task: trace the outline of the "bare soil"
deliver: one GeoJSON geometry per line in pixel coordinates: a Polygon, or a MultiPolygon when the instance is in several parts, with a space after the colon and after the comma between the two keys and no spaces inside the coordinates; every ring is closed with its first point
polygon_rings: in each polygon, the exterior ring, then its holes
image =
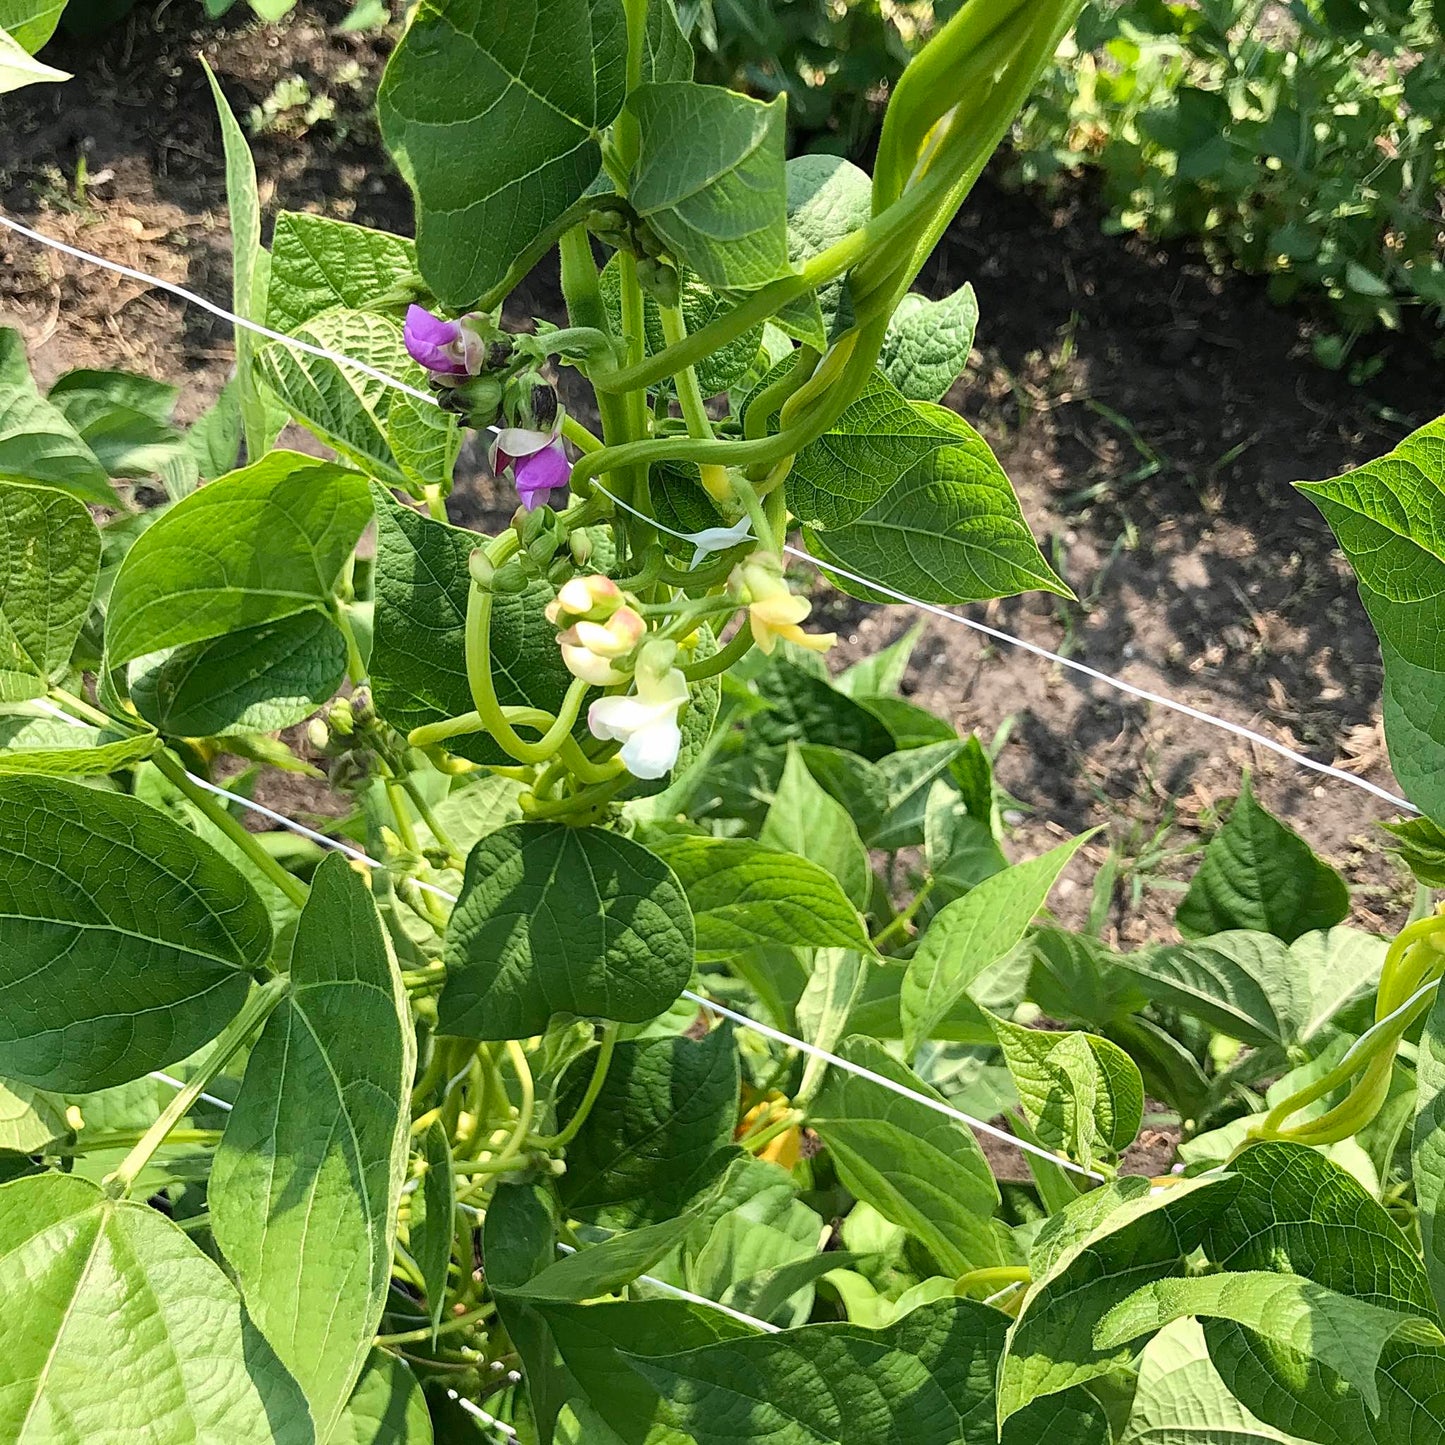
{"type": "MultiPolygon", "coordinates": [[[[1420,339],[1398,339],[1382,373],[1360,388],[1308,361],[1308,317],[1270,306],[1259,282],[1212,272],[1194,251],[1102,234],[1100,209],[1085,182],[1052,200],[1005,192],[986,176],[920,282],[935,295],[972,280],[983,315],[973,364],[948,399],[986,434],[1015,483],[1034,531],[1082,601],[1073,605],[1035,594],[968,610],[970,614],[1140,685],[1183,699],[1389,786],[1379,709],[1381,673],[1377,645],[1327,528],[1290,482],[1332,475],[1382,452],[1440,409],[1439,374],[1420,339]]],[[[45,57],[77,78],[0,98],[0,206],[52,235],[225,301],[229,293],[229,245],[220,136],[198,54],[208,58],[243,122],[285,82],[302,103],[278,111],[252,138],[264,203],[408,231],[410,199],[380,147],[370,105],[389,37],[339,34],[340,6],[309,7],[275,28],[243,20],[197,29],[198,6],[171,1],[141,8],[98,41],[57,40],[45,57]]],[[[1108,825],[1089,855],[1097,866],[1114,847],[1121,865],[1108,927],[1126,943],[1167,934],[1181,879],[1247,766],[1262,797],[1348,875],[1361,925],[1398,922],[1411,890],[1373,825],[1392,811],[1355,788],[1310,774],[1199,723],[1145,705],[931,617],[906,682],[911,697],[988,739],[1005,730],[998,774],[1018,801],[1011,849],[1020,857],[1086,825],[1108,825]]],[[[77,366],[126,367],[182,382],[181,419],[196,416],[220,389],[233,359],[228,328],[203,312],[0,231],[0,321],[21,327],[42,381],[77,366]]],[[[818,613],[845,634],[842,662],[889,642],[916,620],[905,609],[865,607],[817,583],[818,613]]],[[[483,527],[501,516],[488,483],[470,478],[455,497],[455,519],[483,527]]],[[[282,776],[262,794],[275,806],[330,812],[324,790],[282,776]]],[[[557,310],[556,279],[543,270],[512,301],[516,320],[557,310]]],[[[1071,923],[1087,915],[1092,869],[1059,887],[1057,909],[1071,923]]]]}

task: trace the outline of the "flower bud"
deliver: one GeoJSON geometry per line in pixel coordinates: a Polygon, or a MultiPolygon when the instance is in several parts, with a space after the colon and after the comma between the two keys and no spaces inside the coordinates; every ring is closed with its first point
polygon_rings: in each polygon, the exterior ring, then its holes
{"type": "Polygon", "coordinates": [[[481,588],[488,589],[492,587],[497,569],[484,548],[476,548],[470,554],[468,560],[468,569],[471,579],[481,588]]]}
{"type": "Polygon", "coordinates": [[[678,271],[670,263],[650,257],[641,257],[636,264],[639,284],[655,298],[660,305],[672,308],[680,303],[680,280],[678,271]]]}
{"type": "Polygon", "coordinates": [[[514,557],[497,569],[492,580],[492,592],[501,595],[517,595],[527,590],[531,581],[519,558],[514,557]]]}
{"type": "Polygon", "coordinates": [[[585,565],[591,557],[593,546],[591,537],[585,530],[580,529],[570,533],[568,537],[568,547],[574,562],[579,566],[585,565]]]}
{"type": "Polygon", "coordinates": [[[584,617],[593,621],[604,621],[625,603],[623,593],[612,579],[599,575],[575,576],[562,585],[556,598],[545,609],[546,618],[555,625],[564,625],[573,620],[584,617]]]}

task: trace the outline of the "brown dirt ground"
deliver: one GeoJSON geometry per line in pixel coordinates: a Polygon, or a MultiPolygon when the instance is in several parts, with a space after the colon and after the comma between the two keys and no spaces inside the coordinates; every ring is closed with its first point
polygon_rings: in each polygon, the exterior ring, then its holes
{"type": "MultiPolygon", "coordinates": [[[[1423,344],[1399,341],[1380,375],[1360,389],[1308,363],[1307,318],[1271,307],[1255,281],[1213,274],[1194,252],[1102,235],[1099,207],[1083,183],[1053,201],[1003,191],[986,177],[921,282],[937,295],[971,279],[983,313],[974,363],[949,398],[993,443],[1044,546],[1082,600],[1077,606],[1035,595],[970,609],[975,615],[1139,684],[1209,709],[1382,783],[1390,782],[1379,723],[1380,661],[1373,636],[1326,526],[1288,484],[1336,473],[1384,451],[1440,408],[1439,380],[1423,344]]],[[[207,55],[241,118],[293,76],[333,111],[311,125],[293,109],[253,139],[264,202],[401,230],[410,228],[409,197],[380,150],[369,103],[389,40],[330,31],[342,10],[322,5],[273,28],[244,20],[196,29],[194,5],[144,6],[99,42],[57,41],[45,57],[77,78],[0,99],[0,206],[51,234],[224,300],[229,292],[229,247],[219,133],[197,53],[207,55]]],[[[1096,822],[1109,828],[1089,854],[1098,865],[1112,844],[1123,863],[1109,925],[1126,942],[1167,931],[1178,884],[1244,766],[1253,769],[1261,796],[1350,877],[1358,922],[1377,927],[1399,920],[1411,889],[1372,825],[1391,811],[1360,791],[1310,774],[1194,721],[1145,706],[939,620],[929,618],[906,685],[911,697],[988,738],[1008,722],[998,773],[1019,801],[1016,856],[1096,822]]],[[[232,361],[228,328],[200,311],[0,232],[0,320],[21,327],[42,381],[81,364],[148,371],[183,382],[182,419],[197,415],[217,392],[232,361]]],[[[819,615],[844,633],[843,662],[890,641],[915,620],[902,608],[869,609],[818,585],[819,615]]],[[[499,516],[486,483],[468,482],[456,500],[457,519],[481,526],[499,516]]],[[[276,805],[328,812],[325,794],[280,778],[264,794],[276,805]]],[[[556,282],[544,273],[513,301],[517,319],[556,307],[556,282]]],[[[1082,870],[1058,889],[1058,911],[1073,923],[1086,915],[1091,887],[1082,870]]]]}

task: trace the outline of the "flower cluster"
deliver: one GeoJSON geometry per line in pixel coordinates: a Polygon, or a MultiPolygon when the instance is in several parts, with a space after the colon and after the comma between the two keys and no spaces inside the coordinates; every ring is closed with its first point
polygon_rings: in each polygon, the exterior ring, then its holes
{"type": "MultiPolygon", "coordinates": [[[[545,504],[559,509],[566,501],[571,466],[561,434],[565,416],[551,387],[531,370],[509,376],[503,388],[493,372],[484,417],[496,416],[499,398],[503,417],[513,424],[498,428],[488,455],[495,476],[510,475],[523,507],[529,511],[545,504]]],[[[459,395],[486,372],[490,345],[496,334],[492,319],[483,313],[469,313],[451,322],[415,305],[408,309],[403,331],[404,344],[411,358],[430,372],[433,383],[459,395]]]]}
{"type": "Polygon", "coordinates": [[[560,629],[558,639],[565,665],[575,677],[598,687],[615,686],[633,680],[634,692],[595,699],[588,710],[588,728],[598,740],[621,742],[620,757],[626,769],[638,779],[663,778],[675,765],[681,745],[679,714],[689,697],[685,676],[675,665],[676,643],[657,637],[648,638],[646,622],[615,582],[603,576],[577,576],[566,582],[546,609],[547,619],[560,629]]]}

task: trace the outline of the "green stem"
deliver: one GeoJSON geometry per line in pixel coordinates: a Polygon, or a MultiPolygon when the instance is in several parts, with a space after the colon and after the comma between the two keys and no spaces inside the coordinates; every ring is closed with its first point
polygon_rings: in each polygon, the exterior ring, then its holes
{"type": "MultiPolygon", "coordinates": [[[[72,1156],[133,1147],[147,1132],[142,1130],[106,1132],[83,1136],[77,1145],[45,1149],[42,1153],[60,1156],[72,1156]]],[[[215,1145],[220,1139],[219,1129],[173,1129],[167,1137],[171,1144],[215,1145]]]]}
{"type": "Polygon", "coordinates": [[[173,1097],[161,1114],[114,1171],[103,1181],[106,1192],[112,1198],[124,1197],[171,1131],[189,1112],[201,1094],[270,1014],[289,990],[289,979],[278,977],[270,979],[253,990],[239,1011],[218,1037],[212,1050],[183,1089],[173,1097]]]}
{"type": "Polygon", "coordinates": [[[423,488],[423,497],[429,516],[434,520],[445,523],[450,523],[445,506],[445,493],[440,485],[430,485],[423,488]]]}
{"type": "Polygon", "coordinates": [[[247,855],[248,859],[298,908],[304,907],[308,894],[307,887],[266,852],[256,836],[245,828],[216,797],[196,785],[182,766],[169,752],[161,751],[153,755],[152,762],[178,790],[247,855]]]}
{"type": "Polygon", "coordinates": [[[880,948],[886,943],[891,943],[896,935],[901,936],[905,934],[907,928],[934,887],[935,879],[930,877],[921,886],[905,909],[894,917],[873,939],[875,948],[880,948]]]}
{"type": "Polygon", "coordinates": [[[1005,1286],[1012,1284],[1028,1284],[1031,1279],[1031,1270],[1026,1266],[994,1266],[971,1270],[959,1276],[955,1281],[953,1289],[955,1296],[963,1297],[972,1291],[992,1293],[1005,1286]]]}
{"type": "Polygon", "coordinates": [[[334,597],[330,599],[330,612],[333,620],[345,639],[347,655],[347,677],[353,686],[359,686],[365,681],[367,670],[354,632],[344,606],[338,598],[334,597]]]}
{"type": "Polygon", "coordinates": [[[464,862],[463,856],[425,798],[412,775],[404,772],[398,778],[410,800],[438,845],[449,854],[449,862],[460,868],[464,862]]]}
{"type": "Polygon", "coordinates": [[[531,1131],[535,1115],[535,1087],[528,1060],[519,1040],[507,1040],[505,1047],[518,1079],[521,1095],[517,1119],[509,1137],[495,1156],[484,1165],[484,1172],[499,1172],[518,1156],[531,1131]]]}
{"type": "Polygon", "coordinates": [[[753,1155],[757,1155],[775,1139],[803,1122],[805,1116],[800,1109],[785,1109],[781,1115],[759,1131],[743,1138],[740,1142],[742,1148],[753,1155]]]}
{"type": "Polygon", "coordinates": [[[531,1146],[538,1151],[553,1152],[564,1147],[574,1139],[587,1120],[602,1090],[614,1055],[620,1026],[611,1022],[605,1027],[586,1090],[575,1112],[566,1126],[554,1135],[530,1140],[531,1146]]]}
{"type": "Polygon", "coordinates": [[[585,453],[601,450],[604,444],[601,439],[580,423],[569,413],[563,413],[562,435],[585,453]]]}
{"type": "Polygon", "coordinates": [[[378,1335],[375,1342],[378,1346],[391,1346],[409,1343],[421,1343],[432,1339],[466,1330],[494,1313],[495,1307],[489,1302],[473,1310],[440,1323],[435,1330],[429,1325],[417,1329],[390,1334],[378,1335]]]}
{"type": "Polygon", "coordinates": [[[597,269],[588,234],[583,226],[579,225],[564,231],[558,243],[562,286],[571,325],[589,327],[610,335],[611,329],[605,304],[601,296],[597,269]]]}
{"type": "Polygon", "coordinates": [[[83,698],[58,687],[51,687],[49,696],[62,703],[84,719],[101,728],[115,726],[127,727],[134,731],[138,731],[142,725],[132,719],[124,718],[113,718],[95,707],[83,698]]]}
{"type": "Polygon", "coordinates": [[[689,683],[724,674],[751,650],[754,641],[749,620],[744,618],[738,630],[731,639],[712,655],[692,663],[681,664],[680,669],[689,683]]]}

